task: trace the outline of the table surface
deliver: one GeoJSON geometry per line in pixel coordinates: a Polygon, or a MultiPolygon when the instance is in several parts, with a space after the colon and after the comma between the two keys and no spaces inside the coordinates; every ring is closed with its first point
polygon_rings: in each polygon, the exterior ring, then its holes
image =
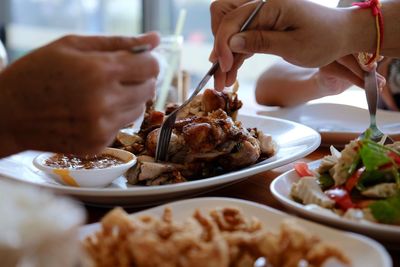
{"type": "MultiPolygon", "coordinates": [[[[238,198],[256,202],[262,204],[267,205],[276,209],[288,212],[284,207],[275,200],[270,191],[269,187],[274,178],[287,171],[293,168],[293,162],[282,167],[254,175],[243,181],[218,190],[213,191],[202,195],[199,197],[212,196],[238,198]]],[[[97,222],[111,209],[86,206],[89,218],[89,223],[97,222]]],[[[308,162],[319,159],[325,155],[329,154],[329,149],[321,147],[311,154],[304,158],[298,161],[303,161],[308,162]]],[[[387,249],[392,256],[393,262],[395,267],[400,267],[400,250],[387,249]]],[[[126,209],[128,213],[132,213],[141,210],[140,208],[135,208],[131,209],[126,209]]]]}

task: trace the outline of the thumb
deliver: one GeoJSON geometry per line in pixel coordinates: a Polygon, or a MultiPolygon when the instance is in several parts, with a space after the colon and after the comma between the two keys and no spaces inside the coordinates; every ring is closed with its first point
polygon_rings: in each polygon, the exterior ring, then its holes
{"type": "Polygon", "coordinates": [[[289,41],[288,33],[283,32],[267,31],[254,30],[252,31],[248,31],[241,33],[236,34],[231,37],[229,44],[232,52],[237,53],[257,53],[274,54],[284,57],[289,54],[286,48],[289,41]]]}

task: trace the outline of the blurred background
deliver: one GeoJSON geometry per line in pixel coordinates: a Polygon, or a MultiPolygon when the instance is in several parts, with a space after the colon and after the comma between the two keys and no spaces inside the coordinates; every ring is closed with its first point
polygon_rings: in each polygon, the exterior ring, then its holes
{"type": "MultiPolygon", "coordinates": [[[[184,29],[184,41],[182,59],[182,68],[189,72],[194,84],[201,77],[210,66],[208,56],[211,50],[213,39],[210,28],[210,21],[209,6],[212,0],[0,0],[0,36],[9,54],[9,61],[11,62],[33,49],[66,34],[74,33],[79,34],[133,35],[154,29],[165,35],[173,33],[179,10],[183,8],[187,9],[187,17],[184,29]]],[[[240,73],[240,80],[249,81],[254,81],[262,71],[275,61],[273,56],[257,55],[247,62],[240,73]]],[[[338,0],[312,0],[330,6],[336,6],[338,0]]]]}

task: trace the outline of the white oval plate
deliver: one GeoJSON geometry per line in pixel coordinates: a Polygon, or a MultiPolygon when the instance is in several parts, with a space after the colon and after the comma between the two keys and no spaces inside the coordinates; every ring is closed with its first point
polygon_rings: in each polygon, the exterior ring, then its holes
{"type": "MultiPolygon", "coordinates": [[[[389,255],[382,245],[371,239],[357,234],[342,231],[331,228],[299,218],[295,218],[300,225],[323,240],[332,243],[345,252],[352,262],[352,267],[392,267],[392,261],[389,255]]],[[[173,212],[173,216],[175,220],[183,220],[191,216],[196,209],[206,212],[211,209],[217,207],[235,206],[241,209],[246,216],[251,217],[256,217],[262,222],[266,229],[277,232],[283,219],[294,218],[294,217],[269,207],[252,202],[229,198],[195,198],[191,199],[175,202],[133,214],[135,216],[146,214],[161,216],[166,206],[170,207],[173,212]]],[[[100,225],[97,223],[82,227],[80,230],[80,239],[100,229],[100,225]]],[[[328,262],[323,266],[330,267],[335,266],[333,260],[330,265],[328,262]]]]}
{"type": "MultiPolygon", "coordinates": [[[[341,146],[345,145],[350,141],[357,138],[369,125],[369,112],[365,109],[348,105],[328,103],[311,103],[291,108],[282,108],[271,111],[263,111],[258,114],[265,115],[298,122],[313,128],[321,134],[323,144],[341,146]]],[[[387,111],[383,110],[377,110],[377,123],[380,129],[385,133],[389,135],[396,140],[400,140],[400,112],[387,111]]]]}
{"type": "MultiPolygon", "coordinates": [[[[293,183],[297,182],[300,178],[294,170],[290,170],[276,178],[270,185],[270,189],[274,197],[282,204],[289,209],[303,216],[316,221],[343,229],[361,233],[386,242],[393,242],[393,247],[400,247],[399,240],[400,242],[400,226],[396,226],[369,222],[362,222],[362,223],[345,218],[313,210],[307,209],[306,206],[293,200],[290,196],[290,191],[293,183]]],[[[310,169],[316,169],[320,163],[320,159],[309,164],[310,169]]]]}
{"type": "Polygon", "coordinates": [[[278,144],[278,152],[272,157],[256,164],[240,170],[209,178],[177,184],[158,186],[132,186],[126,183],[126,178],[122,176],[113,182],[109,187],[103,188],[79,188],[60,185],[33,166],[31,161],[41,152],[31,151],[25,152],[0,160],[0,174],[25,182],[39,185],[43,187],[49,188],[59,193],[72,195],[89,204],[104,205],[114,206],[115,205],[134,206],[155,204],[185,196],[192,196],[196,194],[204,193],[230,183],[236,182],[258,173],[282,166],[305,156],[314,151],[320,144],[320,136],[317,132],[310,128],[297,123],[279,119],[257,116],[239,115],[239,119],[245,127],[256,127],[268,134],[272,134],[273,140],[278,144]]]}

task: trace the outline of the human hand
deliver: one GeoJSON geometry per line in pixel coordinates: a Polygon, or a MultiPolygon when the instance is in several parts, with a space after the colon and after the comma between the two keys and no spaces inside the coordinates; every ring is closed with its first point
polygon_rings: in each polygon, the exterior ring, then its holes
{"type": "Polygon", "coordinates": [[[110,144],[119,129],[137,118],[142,112],[146,101],[153,98],[156,78],[159,70],[157,61],[150,53],[132,54],[130,48],[148,43],[151,49],[159,44],[158,34],[150,33],[135,38],[121,37],[91,37],[69,36],[60,39],[27,55],[5,69],[0,75],[0,142],[2,149],[0,156],[30,149],[79,154],[92,154],[100,152],[105,146],[110,144]]]}
{"type": "MultiPolygon", "coordinates": [[[[248,0],[218,0],[211,3],[210,7],[211,19],[211,26],[214,37],[217,35],[219,27],[225,16],[237,8],[248,2],[248,0]]],[[[252,53],[242,53],[235,56],[236,67],[229,72],[222,72],[220,67],[216,72],[214,76],[215,77],[214,81],[215,83],[214,87],[218,90],[222,90],[225,86],[229,86],[233,85],[236,80],[237,71],[246,59],[252,56],[252,53]]],[[[214,63],[218,61],[218,57],[215,51],[215,46],[210,55],[209,60],[214,63]]]]}
{"type": "MultiPolygon", "coordinates": [[[[355,56],[351,55],[348,55],[337,60],[323,67],[319,68],[319,71],[315,75],[317,83],[321,91],[321,95],[329,95],[338,94],[342,92],[348,88],[353,84],[362,88],[364,88],[364,77],[365,71],[370,71],[373,66],[365,66],[359,63],[355,56]]],[[[383,89],[386,83],[385,77],[378,73],[377,74],[378,87],[381,91],[383,89]]]]}
{"type": "MultiPolygon", "coordinates": [[[[349,15],[353,9],[333,9],[316,4],[309,1],[293,0],[269,0],[260,11],[254,22],[249,28],[249,30],[242,33],[237,33],[243,23],[256,6],[257,0],[240,5],[234,5],[238,1],[230,0],[215,1],[211,10],[212,17],[218,15],[222,18],[213,21],[213,31],[216,32],[213,52],[210,59],[214,62],[218,60],[222,71],[216,74],[215,80],[217,89],[221,89],[221,84],[227,84],[236,78],[237,70],[243,62],[243,57],[234,58],[232,53],[250,55],[254,53],[262,53],[275,54],[281,56],[290,63],[305,67],[319,67],[327,65],[339,58],[352,53],[354,47],[348,44],[348,33],[349,15]],[[231,11],[226,11],[228,6],[230,2],[231,11]],[[217,10],[225,10],[224,13],[217,10]]],[[[364,32],[374,32],[374,26],[372,22],[364,32]]]]}

